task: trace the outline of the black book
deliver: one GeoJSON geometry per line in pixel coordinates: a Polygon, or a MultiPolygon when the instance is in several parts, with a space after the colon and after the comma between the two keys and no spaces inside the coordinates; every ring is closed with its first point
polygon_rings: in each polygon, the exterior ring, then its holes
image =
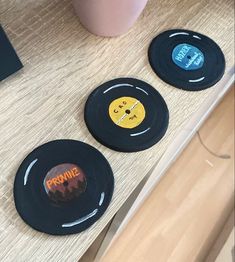
{"type": "Polygon", "coordinates": [[[23,66],[13,47],[8,38],[1,25],[0,26],[0,81],[1,81],[9,76],[22,68],[23,66]]]}

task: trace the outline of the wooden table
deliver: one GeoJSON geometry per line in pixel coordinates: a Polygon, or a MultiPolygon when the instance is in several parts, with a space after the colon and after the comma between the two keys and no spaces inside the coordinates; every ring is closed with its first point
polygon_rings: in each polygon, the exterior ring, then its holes
{"type": "Polygon", "coordinates": [[[174,1],[150,0],[148,5],[141,17],[129,33],[121,37],[112,39],[97,37],[90,34],[81,26],[73,11],[70,0],[52,0],[24,1],[0,0],[0,20],[23,62],[25,66],[23,70],[0,84],[0,157],[1,161],[0,194],[0,261],[77,261],[119,209],[131,193],[163,154],[176,135],[183,126],[203,104],[206,98],[219,91],[219,86],[200,92],[187,92],[171,87],[160,80],[153,72],[148,64],[147,51],[150,42],[159,32],[171,28],[182,28],[194,30],[205,34],[214,39],[221,47],[226,56],[227,64],[225,79],[229,74],[234,62],[233,55],[233,0],[203,0],[199,1],[178,0],[174,1]],[[115,189],[113,199],[110,206],[103,217],[93,226],[81,234],[60,237],[50,236],[33,230],[23,222],[15,210],[12,191],[15,174],[19,165],[26,155],[35,147],[45,142],[61,138],[76,139],[93,145],[104,154],[112,166],[115,177],[115,189]],[[170,123],[168,131],[163,140],[147,151],[129,154],[115,152],[101,145],[91,136],[86,127],[83,118],[84,104],[90,92],[100,84],[110,79],[123,76],[134,77],[144,80],[151,84],[162,94],[168,105],[170,113],[170,123]]]}

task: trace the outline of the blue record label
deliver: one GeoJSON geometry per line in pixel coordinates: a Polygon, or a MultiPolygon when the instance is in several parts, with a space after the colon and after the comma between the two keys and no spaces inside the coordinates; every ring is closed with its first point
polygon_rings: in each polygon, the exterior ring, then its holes
{"type": "Polygon", "coordinates": [[[180,44],[175,47],[172,53],[172,59],[175,64],[181,68],[187,71],[195,70],[199,69],[203,66],[204,62],[204,56],[203,54],[198,48],[194,46],[189,44],[183,43],[184,44],[180,44]]]}

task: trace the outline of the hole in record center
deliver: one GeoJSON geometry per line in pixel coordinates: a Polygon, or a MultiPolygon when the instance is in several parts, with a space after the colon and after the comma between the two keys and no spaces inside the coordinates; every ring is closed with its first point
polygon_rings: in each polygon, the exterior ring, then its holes
{"type": "Polygon", "coordinates": [[[66,180],[63,184],[66,188],[69,184],[66,180]]]}
{"type": "Polygon", "coordinates": [[[130,114],[131,112],[128,108],[125,112],[126,114],[130,114]]]}
{"type": "Polygon", "coordinates": [[[191,56],[187,56],[188,59],[191,59],[191,56]]]}

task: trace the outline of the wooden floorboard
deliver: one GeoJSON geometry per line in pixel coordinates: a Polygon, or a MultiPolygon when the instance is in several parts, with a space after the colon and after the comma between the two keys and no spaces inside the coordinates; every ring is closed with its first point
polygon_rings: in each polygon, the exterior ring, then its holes
{"type": "Polygon", "coordinates": [[[163,178],[144,204],[138,211],[119,238],[115,241],[110,250],[102,260],[102,262],[114,262],[118,261],[129,262],[163,262],[167,261],[178,262],[204,261],[216,238],[222,229],[224,224],[232,210],[234,205],[234,87],[214,111],[202,127],[199,132],[202,141],[200,141],[199,136],[195,136],[189,145],[163,178]],[[208,152],[205,146],[209,148],[213,153],[208,152]]]}

